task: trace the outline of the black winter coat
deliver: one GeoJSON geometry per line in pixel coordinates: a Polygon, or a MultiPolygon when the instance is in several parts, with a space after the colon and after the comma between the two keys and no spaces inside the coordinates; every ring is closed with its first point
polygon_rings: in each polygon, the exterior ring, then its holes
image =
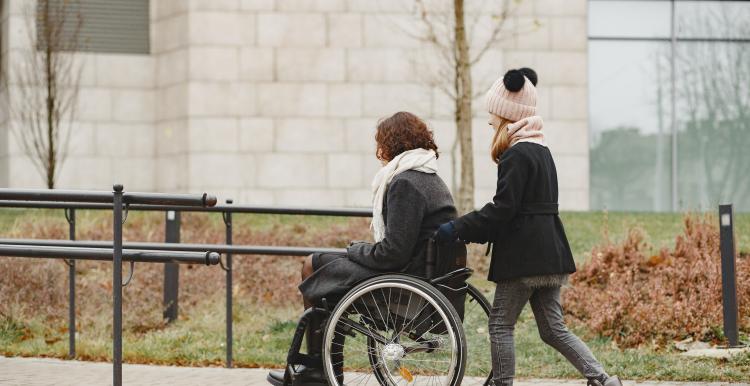
{"type": "Polygon", "coordinates": [[[502,154],[498,167],[498,177],[496,193],[492,202],[485,205],[482,209],[467,214],[454,221],[459,238],[465,241],[479,243],[493,242],[492,257],[488,279],[493,282],[531,276],[574,273],[576,269],[562,223],[558,215],[557,205],[558,197],[558,184],[555,163],[548,148],[534,143],[520,142],[511,147],[502,154]]]}

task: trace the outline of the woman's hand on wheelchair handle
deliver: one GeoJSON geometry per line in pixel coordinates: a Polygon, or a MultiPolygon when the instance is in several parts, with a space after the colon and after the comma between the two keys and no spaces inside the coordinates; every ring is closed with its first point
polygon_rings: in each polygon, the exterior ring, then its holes
{"type": "Polygon", "coordinates": [[[458,241],[459,240],[457,232],[454,225],[453,221],[451,221],[441,225],[435,233],[433,237],[437,243],[445,244],[458,241]]]}
{"type": "Polygon", "coordinates": [[[348,246],[350,247],[359,244],[365,244],[369,243],[367,241],[359,240],[353,240],[352,242],[351,240],[348,246]]]}

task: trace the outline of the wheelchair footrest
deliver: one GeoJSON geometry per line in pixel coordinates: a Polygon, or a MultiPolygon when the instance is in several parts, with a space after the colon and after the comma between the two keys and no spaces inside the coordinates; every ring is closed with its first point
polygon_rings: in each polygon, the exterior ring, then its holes
{"type": "Polygon", "coordinates": [[[299,321],[293,337],[292,342],[287,357],[287,362],[283,377],[269,375],[268,381],[275,386],[327,386],[327,382],[322,374],[323,362],[320,355],[312,355],[300,353],[302,343],[313,314],[328,314],[329,310],[318,308],[310,308],[304,312],[299,321]],[[317,374],[310,373],[315,371],[317,374]]]}
{"type": "Polygon", "coordinates": [[[302,365],[308,368],[323,369],[323,363],[322,358],[318,355],[309,355],[300,353],[296,353],[296,355],[292,355],[292,357],[288,364],[288,368],[291,365],[302,365]]]}

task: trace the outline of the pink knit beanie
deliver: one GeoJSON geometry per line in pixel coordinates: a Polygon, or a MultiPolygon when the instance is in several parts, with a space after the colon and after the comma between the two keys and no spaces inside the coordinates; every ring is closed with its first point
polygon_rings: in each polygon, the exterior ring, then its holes
{"type": "Polygon", "coordinates": [[[537,82],[537,76],[533,69],[527,68],[522,68],[517,70],[509,70],[503,77],[498,79],[492,86],[486,95],[486,99],[488,112],[512,121],[518,121],[524,118],[536,115],[536,111],[537,95],[535,86],[537,82]]]}

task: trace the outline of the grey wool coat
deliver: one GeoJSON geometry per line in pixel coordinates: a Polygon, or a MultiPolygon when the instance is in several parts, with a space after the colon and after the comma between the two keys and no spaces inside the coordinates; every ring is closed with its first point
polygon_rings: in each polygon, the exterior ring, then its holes
{"type": "Polygon", "coordinates": [[[385,273],[403,273],[424,276],[427,241],[440,225],[457,218],[457,213],[450,191],[438,175],[409,170],[395,176],[388,186],[383,207],[383,216],[385,223],[385,238],[377,243],[355,242],[347,248],[346,255],[329,262],[321,267],[316,267],[314,274],[305,280],[299,287],[304,297],[314,303],[324,297],[335,298],[342,295],[362,280],[385,273]]]}

